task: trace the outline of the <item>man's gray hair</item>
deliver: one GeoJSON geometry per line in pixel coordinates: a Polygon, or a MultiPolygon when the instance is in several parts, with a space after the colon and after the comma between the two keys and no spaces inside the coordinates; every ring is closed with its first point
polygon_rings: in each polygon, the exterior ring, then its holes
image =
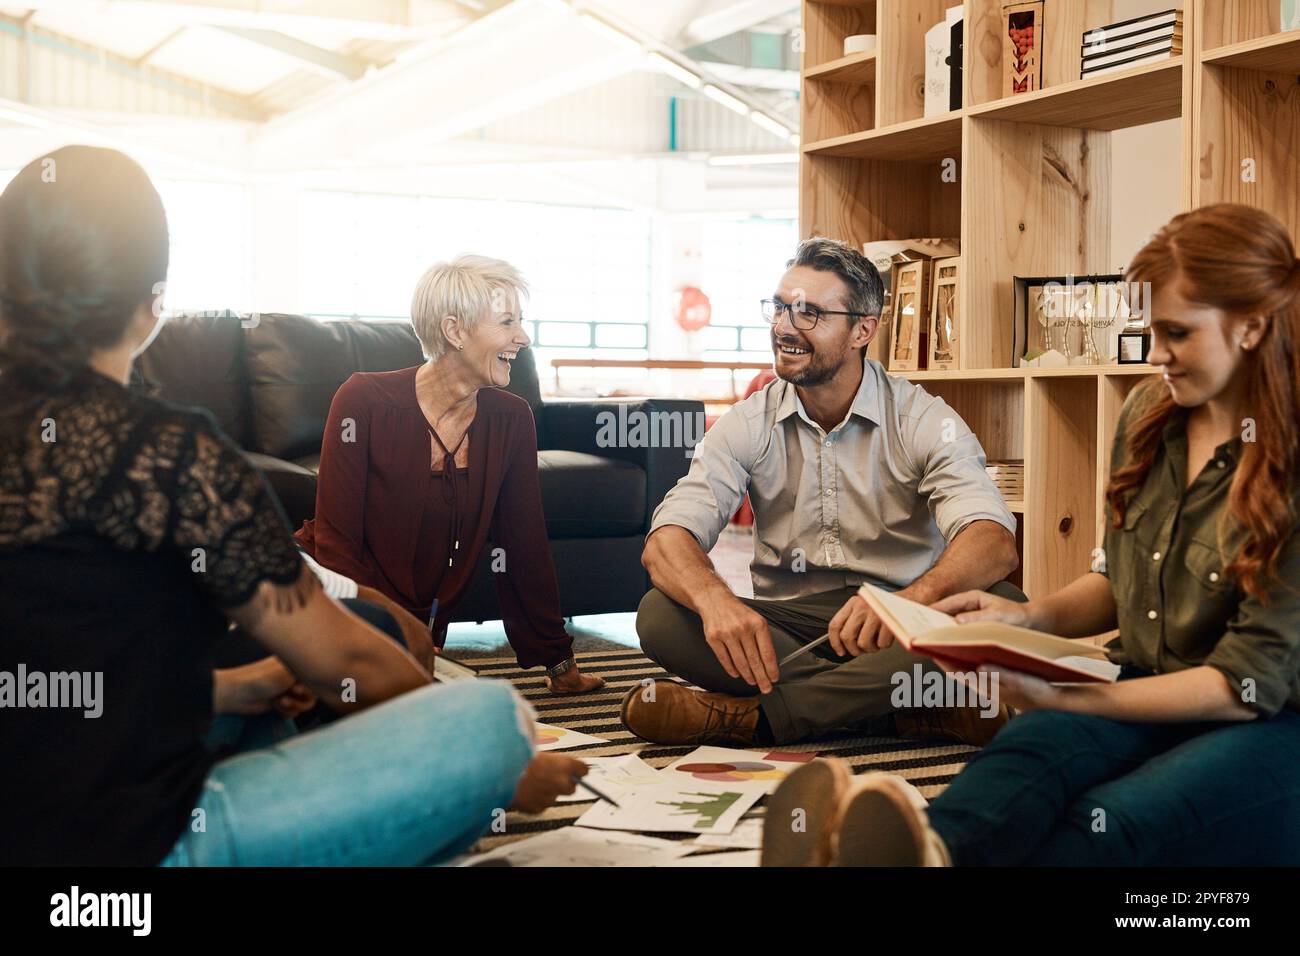
{"type": "MultiPolygon", "coordinates": [[[[819,271],[834,272],[848,287],[845,310],[879,318],[883,307],[884,294],[883,281],[877,269],[863,253],[845,242],[824,237],[813,237],[800,242],[794,258],[787,263],[787,268],[806,267],[819,271]]],[[[857,319],[849,317],[850,325],[856,323],[857,319]]]]}
{"type": "Polygon", "coordinates": [[[412,325],[426,355],[431,359],[437,360],[451,348],[442,327],[442,319],[447,316],[453,317],[464,331],[468,331],[480,322],[492,317],[503,293],[512,293],[520,300],[528,296],[528,285],[519,271],[507,262],[485,256],[463,255],[449,262],[440,262],[428,269],[418,282],[412,299],[411,314],[412,325]]]}

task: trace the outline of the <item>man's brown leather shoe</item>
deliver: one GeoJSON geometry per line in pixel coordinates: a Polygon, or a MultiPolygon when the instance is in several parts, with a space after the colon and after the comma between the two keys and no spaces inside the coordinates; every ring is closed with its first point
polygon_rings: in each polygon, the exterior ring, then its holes
{"type": "Polygon", "coordinates": [[[629,731],[646,740],[663,744],[721,745],[732,744],[744,746],[756,743],[755,732],[758,723],[760,702],[758,697],[738,697],[689,689],[673,681],[659,680],[649,685],[635,685],[622,700],[621,719],[629,731]]]}
{"type": "Polygon", "coordinates": [[[972,746],[985,746],[1009,720],[1008,708],[1003,704],[995,716],[983,716],[979,706],[944,708],[914,708],[897,711],[894,715],[896,731],[900,737],[945,739],[972,746]]]}

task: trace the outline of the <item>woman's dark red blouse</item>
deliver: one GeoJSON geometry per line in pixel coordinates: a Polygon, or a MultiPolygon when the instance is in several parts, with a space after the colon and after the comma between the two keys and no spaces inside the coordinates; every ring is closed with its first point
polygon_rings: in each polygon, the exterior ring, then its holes
{"type": "Polygon", "coordinates": [[[507,636],[522,667],[557,664],[569,657],[573,640],[565,631],[541,502],[535,425],[531,409],[522,398],[495,388],[479,390],[477,414],[469,429],[469,468],[459,479],[460,549],[452,554],[450,505],[444,500],[440,480],[431,480],[431,434],[414,389],[417,367],[391,372],[354,374],[340,387],[332,403],[322,445],[315,514],[296,534],[299,543],[323,565],[383,592],[425,621],[436,596],[439,606],[432,633],[439,643],[486,547],[499,548],[504,570],[494,575],[507,636]]]}

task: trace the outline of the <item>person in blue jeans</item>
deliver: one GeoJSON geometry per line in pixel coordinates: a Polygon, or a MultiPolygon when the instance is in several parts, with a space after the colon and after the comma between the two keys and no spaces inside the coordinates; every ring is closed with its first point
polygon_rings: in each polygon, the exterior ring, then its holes
{"type": "Polygon", "coordinates": [[[1140,251],[1128,269],[1129,281],[1151,284],[1151,361],[1163,375],[1134,388],[1121,410],[1113,447],[1104,548],[1090,572],[1054,594],[1019,605],[978,590],[952,596],[933,605],[962,621],[995,620],[1076,638],[1119,629],[1106,651],[1122,670],[1115,684],[1056,685],[1007,669],[997,672],[1001,700],[1020,711],[930,805],[901,778],[879,773],[851,781],[845,768],[825,764],[793,774],[771,800],[764,852],[767,864],[916,865],[1296,865],[1300,860],[1300,446],[1300,261],[1283,226],[1262,210],[1222,203],[1177,216],[1140,251]],[[810,838],[791,837],[781,829],[800,805],[811,806],[810,838]]]}
{"type": "Polygon", "coordinates": [[[406,649],[331,598],[300,555],[268,485],[206,412],[159,401],[127,388],[133,361],[156,333],[168,260],[168,230],[161,200],[143,169],[120,152],[72,145],[33,160],[0,193],[0,601],[0,762],[8,770],[0,794],[0,857],[15,865],[406,865],[441,861],[465,849],[511,808],[536,813],[572,790],[585,765],[569,757],[533,753],[531,710],[507,684],[483,680],[438,687],[406,649]],[[286,738],[236,733],[242,751],[224,759],[208,745],[214,717],[294,716],[314,700],[348,717],[311,732],[286,738]],[[233,622],[269,655],[245,666],[213,670],[213,652],[233,622]]]}

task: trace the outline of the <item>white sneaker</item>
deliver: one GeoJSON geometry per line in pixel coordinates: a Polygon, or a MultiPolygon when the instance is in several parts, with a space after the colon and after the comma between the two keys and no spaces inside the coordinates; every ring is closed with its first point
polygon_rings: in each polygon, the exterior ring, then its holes
{"type": "Polygon", "coordinates": [[[853,787],[841,806],[838,831],[833,839],[835,866],[946,867],[952,865],[949,853],[939,834],[929,826],[926,811],[928,803],[916,788],[899,776],[876,772],[855,778],[853,787]]]}

